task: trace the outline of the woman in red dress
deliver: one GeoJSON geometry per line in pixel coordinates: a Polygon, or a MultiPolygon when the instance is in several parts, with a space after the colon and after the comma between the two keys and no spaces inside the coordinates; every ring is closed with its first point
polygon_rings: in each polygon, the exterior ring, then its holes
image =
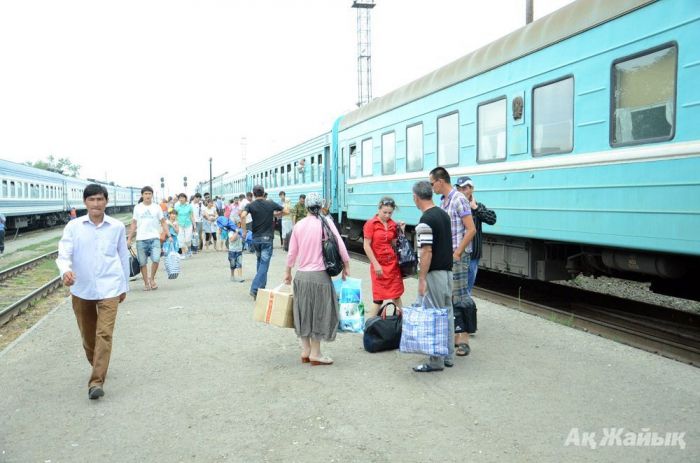
{"type": "Polygon", "coordinates": [[[394,200],[389,197],[383,197],[379,203],[378,212],[374,217],[366,222],[363,228],[364,250],[371,263],[371,275],[373,298],[373,311],[365,315],[366,319],[377,314],[384,301],[391,298],[398,308],[402,307],[401,297],[404,292],[404,286],[402,276],[398,264],[398,258],[394,249],[398,232],[397,227],[404,228],[404,223],[397,224],[391,218],[396,206],[394,200]]]}

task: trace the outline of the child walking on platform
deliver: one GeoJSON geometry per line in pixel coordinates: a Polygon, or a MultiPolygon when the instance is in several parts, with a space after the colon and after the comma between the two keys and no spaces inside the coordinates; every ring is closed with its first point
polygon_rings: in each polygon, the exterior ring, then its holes
{"type": "Polygon", "coordinates": [[[240,222],[236,223],[236,228],[232,230],[228,229],[228,257],[231,273],[230,280],[237,282],[244,282],[242,262],[243,241],[245,241],[241,235],[240,222]]]}

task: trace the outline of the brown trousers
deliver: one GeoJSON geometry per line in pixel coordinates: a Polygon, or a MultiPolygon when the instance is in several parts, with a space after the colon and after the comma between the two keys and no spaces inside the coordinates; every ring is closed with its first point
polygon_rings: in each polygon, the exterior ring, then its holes
{"type": "Polygon", "coordinates": [[[86,356],[93,368],[88,387],[100,386],[104,383],[108,368],[112,349],[112,338],[117,312],[119,297],[114,297],[101,300],[85,300],[73,295],[72,300],[73,308],[81,335],[86,356]]]}

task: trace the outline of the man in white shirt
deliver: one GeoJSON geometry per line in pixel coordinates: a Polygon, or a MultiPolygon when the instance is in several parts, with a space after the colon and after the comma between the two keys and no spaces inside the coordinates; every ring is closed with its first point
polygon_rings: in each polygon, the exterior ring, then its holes
{"type": "Polygon", "coordinates": [[[133,216],[128,235],[127,246],[130,247],[135,233],[136,239],[137,255],[146,291],[157,289],[156,277],[161,251],[160,235],[167,236],[172,245],[173,239],[169,235],[164,216],[159,205],[153,203],[153,190],[150,186],[146,186],[141,189],[142,202],[134,207],[133,216]],[[150,277],[148,273],[147,262],[150,257],[152,263],[150,277]]]}
{"type": "Polygon", "coordinates": [[[104,395],[103,387],[111,355],[112,337],[117,312],[118,304],[124,301],[128,290],[129,266],[129,259],[124,226],[121,222],[106,215],[105,211],[108,201],[108,193],[106,188],[97,184],[89,184],[82,193],[87,210],[87,214],[69,222],[64,229],[63,234],[58,246],[58,257],[56,261],[64,284],[71,287],[73,309],[77,320],[87,358],[93,369],[89,382],[89,398],[94,400],[104,395]]]}

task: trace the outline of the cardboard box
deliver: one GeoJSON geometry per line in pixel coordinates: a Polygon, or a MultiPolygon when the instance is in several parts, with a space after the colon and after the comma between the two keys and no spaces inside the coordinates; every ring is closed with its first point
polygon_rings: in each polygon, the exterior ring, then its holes
{"type": "Polygon", "coordinates": [[[292,287],[288,285],[281,285],[273,289],[259,289],[258,292],[254,312],[254,320],[286,328],[294,328],[293,305],[293,298],[292,287]]]}

